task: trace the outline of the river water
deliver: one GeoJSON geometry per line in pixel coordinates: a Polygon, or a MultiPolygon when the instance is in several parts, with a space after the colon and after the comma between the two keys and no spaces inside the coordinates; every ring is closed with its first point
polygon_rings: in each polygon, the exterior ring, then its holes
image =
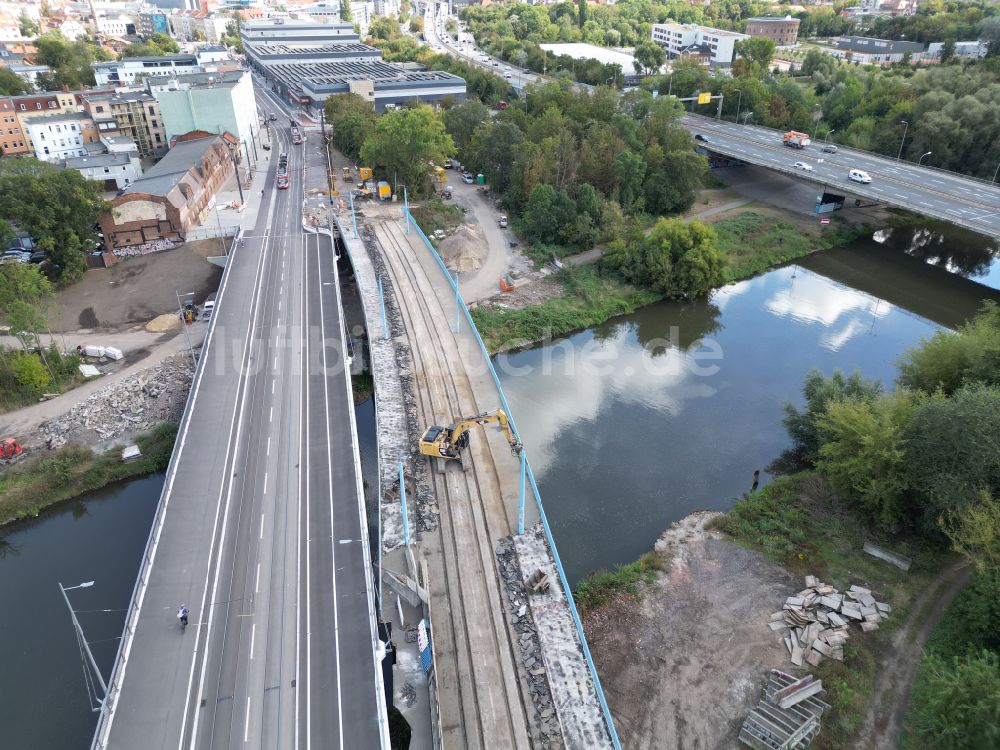
{"type": "Polygon", "coordinates": [[[854,371],[892,383],[898,356],[942,327],[952,328],[975,314],[985,298],[1000,301],[1000,266],[996,244],[974,235],[929,225],[920,229],[896,230],[809,258],[718,290],[707,299],[685,302],[664,302],[553,342],[496,358],[501,380],[529,454],[561,556],[572,585],[593,570],[632,560],[650,549],[657,536],[673,522],[698,509],[725,510],[750,487],[755,468],[767,479],[767,467],[791,445],[782,424],[784,402],[800,403],[803,378],[812,369],[854,371]]]}

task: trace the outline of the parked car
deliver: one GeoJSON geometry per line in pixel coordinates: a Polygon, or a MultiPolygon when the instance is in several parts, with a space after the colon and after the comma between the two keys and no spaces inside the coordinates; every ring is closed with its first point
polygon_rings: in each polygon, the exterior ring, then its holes
{"type": "Polygon", "coordinates": [[[852,181],[864,184],[868,184],[872,182],[872,178],[866,172],[859,170],[849,170],[848,179],[852,181]]]}
{"type": "Polygon", "coordinates": [[[463,182],[466,184],[473,184],[474,180],[473,176],[471,174],[467,173],[462,175],[463,182]]]}
{"type": "Polygon", "coordinates": [[[822,152],[825,153],[829,153],[834,154],[838,152],[838,147],[834,144],[828,144],[823,147],[822,152]]]}
{"type": "MultiPolygon", "coordinates": [[[[29,263],[36,264],[44,263],[47,259],[47,254],[43,251],[38,251],[31,254],[28,260],[29,263]]],[[[95,252],[100,252],[101,248],[99,247],[95,249],[95,252]]]]}
{"type": "Polygon", "coordinates": [[[799,169],[805,171],[813,171],[813,167],[811,165],[801,161],[798,161],[793,164],[793,168],[799,169]]]}
{"type": "Polygon", "coordinates": [[[263,150],[268,151],[269,151],[271,147],[270,146],[268,143],[263,143],[262,146],[263,150]]]}
{"type": "Polygon", "coordinates": [[[200,318],[203,320],[207,321],[211,320],[212,315],[214,311],[215,301],[211,300],[205,302],[202,307],[200,318]]]}
{"type": "Polygon", "coordinates": [[[498,223],[499,227],[504,228],[508,228],[508,217],[505,215],[500,215],[498,219],[498,223]]]}
{"type": "Polygon", "coordinates": [[[10,262],[27,263],[31,255],[31,253],[27,251],[9,250],[0,258],[0,262],[6,263],[10,262]]]}

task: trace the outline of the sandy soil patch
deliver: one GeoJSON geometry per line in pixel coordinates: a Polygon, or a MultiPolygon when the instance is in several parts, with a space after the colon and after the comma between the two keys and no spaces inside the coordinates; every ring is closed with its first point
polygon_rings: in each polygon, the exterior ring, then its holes
{"type": "Polygon", "coordinates": [[[450,235],[438,243],[438,251],[449,270],[465,273],[479,271],[489,254],[489,247],[481,229],[477,225],[465,223],[461,225],[450,235]]]}
{"type": "Polygon", "coordinates": [[[739,726],[757,699],[768,669],[788,661],[780,638],[765,627],[769,616],[801,581],[760,554],[727,541],[704,525],[718,514],[694,513],[668,529],[656,544],[656,551],[668,559],[654,584],[644,585],[640,605],[627,593],[583,617],[586,633],[624,748],[736,748],[739,726]]]}

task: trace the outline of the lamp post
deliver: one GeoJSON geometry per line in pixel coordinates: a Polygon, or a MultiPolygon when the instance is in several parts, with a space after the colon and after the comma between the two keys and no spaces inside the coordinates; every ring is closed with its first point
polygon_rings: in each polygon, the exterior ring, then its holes
{"type": "Polygon", "coordinates": [[[999,162],[997,168],[995,171],[993,177],[991,181],[991,185],[995,184],[997,177],[1000,172],[1000,164],[999,162]]]}
{"type": "Polygon", "coordinates": [[[611,86],[613,81],[614,81],[614,77],[610,77],[606,79],[606,85],[611,86]]]}
{"type": "Polygon", "coordinates": [[[752,111],[748,111],[744,116],[744,125],[746,126],[749,119],[749,118],[753,116],[753,112],[752,111]]]}
{"type": "Polygon", "coordinates": [[[902,120],[904,121],[900,121],[904,126],[904,131],[898,153],[896,161],[898,162],[900,161],[902,152],[904,147],[906,135],[908,130],[908,121],[902,120]]]}
{"type": "Polygon", "coordinates": [[[814,118],[814,128],[811,137],[812,141],[815,139],[815,135],[818,129],[818,124],[822,117],[821,112],[817,112],[820,108],[819,103],[814,106],[813,120],[814,118]]]}
{"type": "Polygon", "coordinates": [[[918,161],[918,166],[920,166],[924,158],[932,154],[932,153],[933,152],[929,151],[923,154],[922,154],[918,161]]]}
{"type": "Polygon", "coordinates": [[[835,129],[832,129],[828,130],[824,138],[823,144],[824,146],[826,145],[830,135],[834,132],[835,132],[835,129]]]}
{"type": "Polygon", "coordinates": [[[193,368],[196,366],[196,363],[187,323],[184,318],[184,313],[181,298],[184,297],[194,296],[195,292],[179,293],[175,288],[175,294],[177,299],[180,318],[189,350],[193,368]]]}
{"type": "MultiPolygon", "coordinates": [[[[66,592],[77,589],[93,587],[95,581],[88,581],[75,586],[65,587],[60,583],[58,583],[59,587],[71,616],[72,621],[78,640],[82,647],[86,655],[95,676],[103,692],[101,699],[102,706],[107,693],[107,686],[99,669],[83,633],[82,628],[77,618],[66,592]]],[[[100,706],[92,708],[93,712],[100,710],[100,706]]]]}
{"type": "Polygon", "coordinates": [[[737,110],[735,118],[737,125],[739,121],[739,114],[741,106],[742,90],[735,90],[739,95],[738,99],[738,103],[737,110]]]}

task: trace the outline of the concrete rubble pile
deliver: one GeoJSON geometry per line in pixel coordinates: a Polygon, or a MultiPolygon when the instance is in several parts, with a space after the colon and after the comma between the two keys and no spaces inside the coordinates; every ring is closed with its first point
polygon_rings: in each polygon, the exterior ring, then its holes
{"type": "Polygon", "coordinates": [[[520,662],[523,666],[536,716],[537,733],[542,741],[537,746],[548,748],[562,747],[563,743],[544,664],[536,625],[528,603],[520,564],[512,539],[507,537],[500,540],[496,552],[501,579],[504,584],[504,597],[509,609],[509,616],[517,634],[520,662]]]}
{"type": "Polygon", "coordinates": [[[801,667],[804,662],[816,667],[825,657],[843,662],[843,645],[848,641],[850,625],[857,622],[865,633],[878,630],[881,622],[889,616],[892,607],[888,604],[876,601],[869,589],[854,584],[844,593],[810,575],[805,577],[805,589],[787,598],[782,610],[771,615],[769,626],[772,631],[787,631],[783,637],[793,665],[801,667]]]}
{"type": "Polygon", "coordinates": [[[45,445],[52,450],[72,441],[107,443],[126,436],[131,437],[162,422],[180,420],[192,381],[192,371],[188,360],[180,358],[169,358],[155,367],[142,371],[101,389],[63,414],[41,424],[39,430],[45,445]]]}

